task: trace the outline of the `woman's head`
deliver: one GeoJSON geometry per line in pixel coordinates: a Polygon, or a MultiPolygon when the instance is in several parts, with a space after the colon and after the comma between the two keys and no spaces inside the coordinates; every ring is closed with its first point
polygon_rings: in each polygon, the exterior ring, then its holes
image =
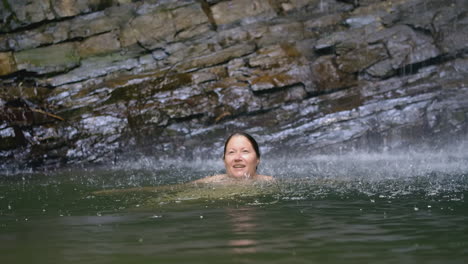
{"type": "Polygon", "coordinates": [[[225,143],[223,158],[228,176],[235,177],[252,177],[256,175],[256,168],[260,161],[260,153],[259,148],[257,143],[253,137],[246,133],[238,132],[240,133],[235,133],[228,137],[225,143]]]}

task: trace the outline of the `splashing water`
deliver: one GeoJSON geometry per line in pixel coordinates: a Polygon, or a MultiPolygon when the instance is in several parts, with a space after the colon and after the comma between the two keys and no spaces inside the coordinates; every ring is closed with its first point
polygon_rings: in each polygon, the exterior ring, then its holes
{"type": "MultiPolygon", "coordinates": [[[[299,199],[312,199],[329,195],[348,195],[348,194],[394,198],[407,195],[422,195],[428,197],[453,193],[461,193],[468,190],[468,155],[461,149],[444,152],[416,152],[375,154],[365,153],[356,153],[341,155],[321,155],[292,159],[284,158],[266,159],[260,164],[259,173],[273,175],[277,180],[276,185],[278,189],[277,197],[287,194],[292,195],[299,199]]],[[[186,183],[207,176],[224,172],[222,160],[199,160],[191,161],[169,160],[161,161],[148,157],[133,161],[125,162],[107,167],[99,167],[63,170],[50,173],[25,173],[17,175],[0,175],[0,183],[4,186],[20,186],[24,188],[39,185],[45,187],[50,186],[75,185],[90,191],[168,185],[186,183]]]]}
{"type": "Polygon", "coordinates": [[[275,176],[277,180],[274,184],[246,186],[194,186],[187,183],[198,178],[224,172],[222,160],[170,161],[159,161],[149,157],[105,167],[70,169],[46,173],[6,174],[0,177],[0,259],[9,263],[30,263],[24,251],[35,253],[35,263],[78,263],[89,262],[136,263],[159,262],[170,263],[197,262],[196,259],[212,259],[214,263],[266,263],[266,259],[279,258],[285,261],[342,263],[344,259],[349,263],[376,262],[439,262],[450,258],[455,263],[463,263],[466,259],[466,251],[468,211],[465,200],[468,190],[468,155],[461,149],[442,152],[418,152],[371,154],[322,155],[290,159],[286,158],[263,159],[259,168],[260,173],[275,176]]]}

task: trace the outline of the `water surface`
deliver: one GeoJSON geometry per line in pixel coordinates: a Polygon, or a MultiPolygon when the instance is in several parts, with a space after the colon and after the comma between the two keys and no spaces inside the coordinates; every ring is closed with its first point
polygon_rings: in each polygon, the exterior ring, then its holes
{"type": "Polygon", "coordinates": [[[279,181],[273,186],[258,186],[253,189],[245,189],[210,187],[188,187],[182,184],[201,177],[222,171],[222,163],[218,161],[179,162],[175,161],[162,162],[149,159],[98,168],[66,170],[44,173],[5,173],[0,178],[0,263],[337,263],[465,263],[468,259],[468,208],[464,199],[468,193],[468,156],[461,152],[445,153],[390,155],[370,155],[324,156],[290,160],[286,159],[264,160],[260,169],[262,173],[275,175],[279,181]],[[160,186],[177,186],[172,189],[160,186]]]}

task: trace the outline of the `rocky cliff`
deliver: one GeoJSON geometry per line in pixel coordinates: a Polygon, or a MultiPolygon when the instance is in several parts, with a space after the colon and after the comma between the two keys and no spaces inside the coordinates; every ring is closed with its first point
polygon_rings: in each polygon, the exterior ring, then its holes
{"type": "Polygon", "coordinates": [[[372,150],[402,149],[414,144],[426,144],[437,148],[466,136],[468,129],[468,0],[234,0],[230,1],[214,0],[5,0],[0,2],[0,157],[1,168],[55,166],[68,164],[106,162],[147,154],[161,158],[210,158],[220,156],[224,139],[230,132],[242,130],[255,135],[267,155],[307,155],[357,149],[372,150]]]}

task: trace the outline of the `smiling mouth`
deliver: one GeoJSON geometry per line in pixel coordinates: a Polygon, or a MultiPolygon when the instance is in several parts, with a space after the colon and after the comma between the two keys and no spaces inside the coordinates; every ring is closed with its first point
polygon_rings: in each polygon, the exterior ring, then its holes
{"type": "Polygon", "coordinates": [[[244,168],[247,166],[243,165],[239,165],[241,164],[237,165],[234,165],[233,168],[244,168]]]}

